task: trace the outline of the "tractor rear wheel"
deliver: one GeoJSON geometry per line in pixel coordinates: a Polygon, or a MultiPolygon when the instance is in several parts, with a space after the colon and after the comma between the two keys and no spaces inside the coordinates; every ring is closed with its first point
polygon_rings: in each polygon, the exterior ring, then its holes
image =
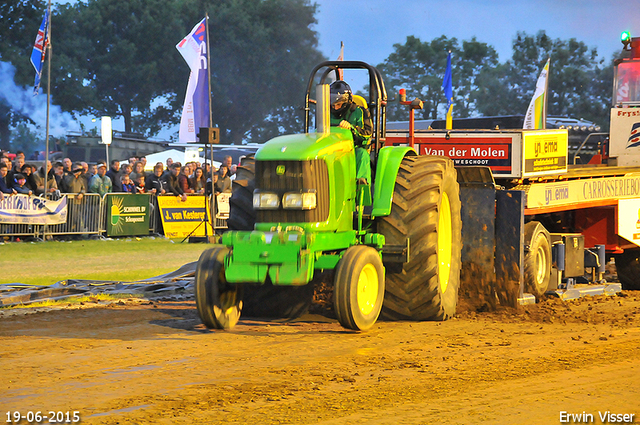
{"type": "Polygon", "coordinates": [[[395,320],[445,320],[455,315],[460,279],[461,257],[461,207],[457,174],[452,161],[448,158],[435,156],[407,156],[402,160],[395,185],[390,216],[381,217],[378,226],[378,232],[384,235],[388,244],[404,245],[408,237],[410,244],[410,261],[402,265],[388,265],[386,275],[386,290],[382,313],[383,317],[395,320]]]}
{"type": "Polygon", "coordinates": [[[538,301],[548,289],[551,276],[551,254],[550,237],[548,232],[541,223],[535,221],[525,224],[525,243],[529,248],[525,254],[524,263],[524,288],[525,292],[532,293],[538,301]]]}
{"type": "Polygon", "coordinates": [[[334,311],[341,325],[348,329],[364,331],[372,327],[379,316],[383,304],[385,283],[384,268],[378,251],[368,246],[357,245],[348,248],[336,267],[334,279],[334,311]]]}
{"type": "MultiPolygon", "coordinates": [[[[262,285],[244,285],[243,314],[249,317],[282,318],[293,319],[306,313],[311,305],[314,292],[313,282],[303,286],[292,287],[288,286],[274,286],[267,278],[267,282],[262,285]]],[[[229,230],[242,230],[249,231],[253,230],[256,219],[256,214],[253,208],[253,192],[255,188],[255,159],[253,155],[249,155],[242,160],[236,171],[236,177],[232,184],[232,195],[230,199],[230,214],[227,222],[229,230]]]]}
{"type": "Polygon", "coordinates": [[[224,271],[224,259],[229,250],[225,248],[214,248],[203,251],[198,261],[195,274],[196,294],[196,303],[199,316],[207,328],[216,329],[232,329],[239,320],[242,309],[242,286],[226,283],[224,271]]]}
{"type": "Polygon", "coordinates": [[[640,249],[633,249],[631,250],[625,250],[622,254],[615,256],[615,262],[618,278],[624,290],[640,290],[640,249]]]}

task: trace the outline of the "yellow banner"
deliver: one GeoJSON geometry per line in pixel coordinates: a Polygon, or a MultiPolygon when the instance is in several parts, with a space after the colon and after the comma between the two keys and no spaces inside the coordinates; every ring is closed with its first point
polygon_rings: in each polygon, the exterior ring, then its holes
{"type": "Polygon", "coordinates": [[[158,205],[161,213],[164,235],[168,238],[185,238],[188,236],[205,236],[205,225],[208,236],[215,234],[210,223],[210,205],[203,195],[195,195],[193,196],[188,196],[186,201],[182,202],[181,197],[171,196],[158,196],[158,205]]]}
{"type": "Polygon", "coordinates": [[[560,172],[565,172],[567,168],[568,144],[568,134],[567,130],[543,130],[541,131],[523,131],[523,163],[524,165],[523,176],[550,174],[554,174],[560,172]]]}
{"type": "Polygon", "coordinates": [[[597,201],[617,199],[627,199],[640,198],[640,174],[631,174],[623,177],[606,177],[590,179],[571,180],[563,182],[543,183],[532,183],[527,195],[527,208],[568,205],[590,201],[597,201]]]}

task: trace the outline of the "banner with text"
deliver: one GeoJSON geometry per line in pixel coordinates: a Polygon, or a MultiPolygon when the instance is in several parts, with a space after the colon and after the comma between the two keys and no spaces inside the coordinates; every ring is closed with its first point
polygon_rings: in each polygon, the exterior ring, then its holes
{"type": "Polygon", "coordinates": [[[106,228],[107,236],[122,236],[145,235],[149,234],[150,209],[149,194],[106,194],[107,218],[107,224],[106,228]]]}
{"type": "Polygon", "coordinates": [[[205,236],[205,225],[208,236],[214,234],[213,228],[211,227],[209,215],[210,207],[208,199],[205,201],[205,195],[195,195],[193,196],[188,196],[186,201],[183,202],[180,197],[170,196],[158,196],[158,205],[160,209],[164,233],[167,238],[185,238],[189,236],[205,236]]]}
{"type": "Polygon", "coordinates": [[[0,203],[0,223],[7,224],[61,224],[66,223],[67,217],[67,197],[54,201],[32,196],[19,194],[10,196],[6,195],[0,203]]]}

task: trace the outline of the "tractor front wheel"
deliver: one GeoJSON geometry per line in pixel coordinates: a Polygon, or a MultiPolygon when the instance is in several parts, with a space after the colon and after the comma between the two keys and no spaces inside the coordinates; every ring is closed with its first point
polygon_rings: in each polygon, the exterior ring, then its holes
{"type": "Polygon", "coordinates": [[[224,259],[229,250],[225,248],[212,248],[203,252],[198,261],[195,275],[196,291],[196,303],[199,316],[206,327],[212,329],[232,329],[239,320],[242,308],[242,286],[226,283],[224,271],[224,259]]]}
{"type": "Polygon", "coordinates": [[[334,279],[334,307],[336,315],[341,325],[348,329],[364,331],[372,327],[375,323],[381,311],[385,288],[384,268],[378,252],[372,247],[357,245],[347,249],[337,266],[334,279]]]}
{"type": "Polygon", "coordinates": [[[524,278],[525,292],[532,293],[538,301],[548,289],[551,275],[551,256],[550,237],[548,232],[541,223],[535,221],[525,224],[525,244],[529,247],[524,259],[524,278]]]}

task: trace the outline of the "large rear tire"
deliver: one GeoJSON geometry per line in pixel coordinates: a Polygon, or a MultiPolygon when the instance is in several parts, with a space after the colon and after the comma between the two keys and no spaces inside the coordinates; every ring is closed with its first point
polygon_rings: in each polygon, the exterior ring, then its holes
{"type": "MultiPolygon", "coordinates": [[[[258,286],[248,284],[244,285],[243,312],[244,317],[281,318],[293,319],[307,313],[312,302],[314,291],[312,282],[306,285],[294,287],[286,286],[275,286],[268,281],[262,285],[258,286]]],[[[252,154],[243,159],[237,169],[235,179],[232,186],[232,195],[230,199],[230,214],[227,222],[229,230],[240,230],[249,231],[253,230],[256,219],[256,214],[253,208],[253,192],[255,188],[255,159],[252,154]]]]}
{"type": "Polygon", "coordinates": [[[213,248],[204,251],[198,261],[195,274],[196,292],[196,303],[199,316],[207,328],[214,329],[232,329],[239,320],[243,305],[242,298],[242,286],[226,283],[224,271],[224,259],[229,250],[225,248],[213,248]]]}
{"type": "Polygon", "coordinates": [[[334,310],[341,325],[347,329],[363,331],[370,329],[375,323],[379,316],[383,304],[385,283],[384,268],[378,252],[373,247],[358,245],[347,249],[336,268],[334,280],[334,310]]]}
{"type": "Polygon", "coordinates": [[[621,254],[615,257],[615,262],[618,279],[622,285],[623,290],[640,290],[640,250],[636,249],[626,250],[621,254]]]}
{"type": "Polygon", "coordinates": [[[382,317],[395,320],[445,320],[452,317],[456,311],[460,280],[461,236],[460,196],[456,170],[452,161],[446,157],[428,156],[407,156],[402,161],[395,184],[391,215],[379,218],[378,231],[384,235],[388,244],[403,245],[408,237],[410,241],[410,261],[400,266],[387,266],[385,298],[382,309],[382,317]]]}
{"type": "Polygon", "coordinates": [[[525,224],[525,243],[529,248],[525,254],[524,263],[524,288],[525,292],[532,293],[538,301],[544,294],[548,290],[551,276],[551,254],[550,237],[548,232],[541,223],[535,221],[525,224]]]}

